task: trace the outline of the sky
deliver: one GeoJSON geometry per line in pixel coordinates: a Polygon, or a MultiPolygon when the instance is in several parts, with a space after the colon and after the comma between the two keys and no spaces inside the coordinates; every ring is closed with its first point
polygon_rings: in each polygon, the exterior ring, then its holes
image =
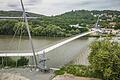
{"type": "MultiPolygon", "coordinates": [[[[88,10],[120,10],[120,0],[23,0],[25,8],[27,12],[31,12],[45,15],[56,15],[60,14],[73,10],[79,10],[83,9],[88,10]]],[[[17,11],[21,10],[20,1],[21,0],[0,0],[0,10],[17,10],[17,11]]]]}

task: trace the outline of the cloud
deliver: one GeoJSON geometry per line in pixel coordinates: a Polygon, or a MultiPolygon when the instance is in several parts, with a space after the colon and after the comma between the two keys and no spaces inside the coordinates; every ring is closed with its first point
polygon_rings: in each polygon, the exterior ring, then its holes
{"type": "Polygon", "coordinates": [[[20,5],[16,4],[8,4],[7,6],[12,9],[15,10],[20,10],[21,9],[20,5]]]}
{"type": "Polygon", "coordinates": [[[96,4],[95,7],[98,9],[107,9],[116,10],[120,10],[119,4],[120,6],[120,0],[101,0],[101,2],[96,4]]]}
{"type": "Polygon", "coordinates": [[[42,2],[42,0],[28,0],[26,3],[26,5],[31,5],[29,6],[36,5],[38,3],[42,2]]]}
{"type": "MultiPolygon", "coordinates": [[[[91,10],[95,9],[96,10],[110,9],[115,10],[120,10],[119,4],[120,6],[120,0],[23,0],[25,7],[26,10],[29,11],[42,14],[48,15],[52,15],[64,13],[64,12],[74,10],[86,9],[91,10]]],[[[20,1],[18,0],[0,0],[0,9],[5,10],[21,10],[20,1]]]]}

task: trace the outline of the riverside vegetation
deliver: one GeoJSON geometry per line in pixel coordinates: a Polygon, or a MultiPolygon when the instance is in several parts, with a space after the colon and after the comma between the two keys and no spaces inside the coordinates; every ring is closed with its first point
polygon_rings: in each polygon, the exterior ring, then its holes
{"type": "Polygon", "coordinates": [[[96,41],[90,45],[90,53],[88,57],[89,61],[90,64],[88,66],[82,65],[68,65],[61,68],[60,70],[56,71],[55,72],[56,75],[61,75],[65,73],[67,73],[72,74],[76,76],[89,77],[99,78],[105,80],[120,80],[120,43],[116,42],[112,42],[107,39],[106,40],[100,41],[96,41]]]}
{"type": "Polygon", "coordinates": [[[28,65],[29,59],[28,59],[24,57],[22,57],[16,61],[14,60],[10,57],[0,57],[0,68],[7,67],[20,67],[28,65]]]}

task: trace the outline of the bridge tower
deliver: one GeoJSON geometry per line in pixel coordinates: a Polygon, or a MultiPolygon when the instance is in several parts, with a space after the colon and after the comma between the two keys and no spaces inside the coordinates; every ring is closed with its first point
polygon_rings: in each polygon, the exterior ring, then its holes
{"type": "Polygon", "coordinates": [[[96,20],[95,27],[96,29],[100,29],[100,27],[98,27],[98,23],[99,23],[100,16],[98,14],[97,22],[96,20]]]}
{"type": "Polygon", "coordinates": [[[28,22],[25,10],[24,5],[22,0],[20,0],[23,12],[23,15],[25,23],[27,30],[30,42],[32,51],[33,51],[33,55],[35,64],[35,68],[37,68],[37,61],[35,53],[34,46],[33,44],[31,35],[28,22]]]}

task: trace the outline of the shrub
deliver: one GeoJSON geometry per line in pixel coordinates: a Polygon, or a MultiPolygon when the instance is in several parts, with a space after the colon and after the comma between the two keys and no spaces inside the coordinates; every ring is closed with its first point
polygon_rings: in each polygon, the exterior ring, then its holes
{"type": "Polygon", "coordinates": [[[120,44],[116,42],[111,42],[107,40],[102,40],[104,41],[97,41],[95,42],[90,46],[91,50],[89,57],[89,61],[91,65],[97,74],[96,75],[103,79],[108,80],[120,80],[120,44]]]}
{"type": "Polygon", "coordinates": [[[56,75],[61,75],[65,73],[65,72],[71,74],[75,75],[76,76],[90,77],[94,77],[92,76],[96,77],[93,75],[97,74],[93,72],[95,71],[89,66],[79,65],[68,65],[66,66],[61,68],[60,70],[56,71],[55,72],[56,75]]]}
{"type": "Polygon", "coordinates": [[[12,58],[8,57],[0,57],[0,63],[1,67],[7,66],[11,67],[15,67],[16,63],[12,58]],[[2,58],[3,60],[3,65],[2,62],[2,58]]]}
{"type": "Polygon", "coordinates": [[[30,60],[24,57],[21,57],[21,58],[17,60],[17,66],[24,66],[28,64],[29,61],[30,60]]]}

